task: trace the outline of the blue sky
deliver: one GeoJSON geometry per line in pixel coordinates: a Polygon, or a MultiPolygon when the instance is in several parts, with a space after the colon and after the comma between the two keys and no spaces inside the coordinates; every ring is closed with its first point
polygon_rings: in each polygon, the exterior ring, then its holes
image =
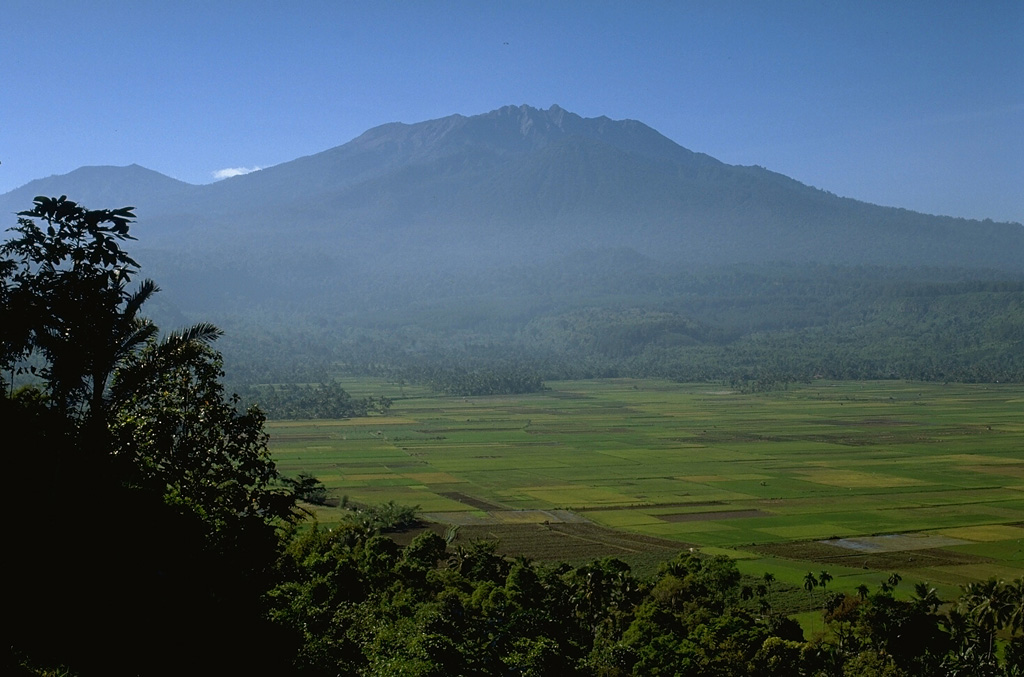
{"type": "Polygon", "coordinates": [[[495,1],[262,2],[255,0],[189,2],[4,0],[0,19],[0,194],[38,178],[88,165],[137,163],[190,183],[210,183],[219,170],[270,166],[345,143],[371,127],[391,121],[416,122],[456,113],[472,116],[509,104],[548,107],[554,103],[583,116],[639,119],[682,145],[732,164],[757,164],[840,195],[932,213],[1024,222],[1024,1],[695,1],[655,2],[495,1]]]}

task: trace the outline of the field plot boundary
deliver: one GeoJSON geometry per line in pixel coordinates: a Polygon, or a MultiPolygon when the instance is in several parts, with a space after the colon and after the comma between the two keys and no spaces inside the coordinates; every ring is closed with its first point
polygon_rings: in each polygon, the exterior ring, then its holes
{"type": "Polygon", "coordinates": [[[422,513],[424,520],[459,526],[478,525],[521,524],[594,524],[590,520],[576,513],[566,510],[536,510],[532,509],[512,510],[501,509],[482,512],[440,512],[422,513]]]}
{"type": "Polygon", "coordinates": [[[666,522],[686,522],[739,519],[769,517],[774,514],[756,509],[745,509],[743,510],[729,510],[698,512],[663,514],[656,515],[657,518],[666,522]]]}

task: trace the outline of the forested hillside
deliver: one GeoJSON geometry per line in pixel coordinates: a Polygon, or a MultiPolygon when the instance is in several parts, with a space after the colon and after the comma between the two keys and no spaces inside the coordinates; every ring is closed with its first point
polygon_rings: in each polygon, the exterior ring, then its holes
{"type": "Polygon", "coordinates": [[[436,385],[440,391],[456,393],[519,392],[543,380],[616,376],[666,377],[682,381],[720,381],[743,388],[778,388],[789,382],[816,379],[906,379],[978,382],[1024,380],[1024,278],[1012,274],[951,269],[917,269],[784,264],[679,270],[628,251],[582,253],[553,263],[478,274],[414,277],[397,270],[389,280],[351,281],[351,297],[306,299],[288,310],[272,306],[214,316],[232,331],[224,344],[230,380],[242,387],[250,383],[319,382],[327,375],[369,374],[436,385]],[[345,307],[351,298],[364,299],[355,311],[345,307]],[[493,386],[471,386],[471,379],[493,386]]]}

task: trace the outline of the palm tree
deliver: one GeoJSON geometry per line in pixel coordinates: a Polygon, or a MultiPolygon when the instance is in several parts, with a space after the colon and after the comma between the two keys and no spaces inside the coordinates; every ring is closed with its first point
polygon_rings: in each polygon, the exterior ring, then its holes
{"type": "Polygon", "coordinates": [[[200,357],[212,342],[223,335],[223,331],[211,323],[198,323],[185,329],[172,332],[159,341],[155,340],[155,329],[147,338],[145,342],[146,351],[138,350],[138,343],[133,345],[134,351],[125,354],[119,367],[113,375],[111,386],[111,396],[115,397],[118,393],[137,387],[147,378],[151,377],[156,371],[170,363],[179,364],[186,364],[200,357]]]}
{"type": "Polygon", "coordinates": [[[803,587],[808,593],[810,598],[813,600],[813,590],[818,586],[819,582],[812,572],[808,571],[803,580],[803,587]]]}
{"type": "Polygon", "coordinates": [[[982,664],[990,666],[991,661],[983,661],[978,652],[980,641],[977,624],[965,613],[956,607],[949,610],[942,622],[945,627],[950,639],[952,647],[943,662],[943,666],[951,677],[957,677],[969,675],[975,675],[982,664]]]}
{"type": "Polygon", "coordinates": [[[772,598],[773,588],[772,584],[776,581],[776,577],[773,573],[765,572],[762,577],[767,592],[768,602],[768,609],[770,614],[773,604],[773,600],[772,598]]]}
{"type": "Polygon", "coordinates": [[[104,398],[111,375],[124,364],[127,358],[136,352],[157,334],[157,327],[152,321],[138,316],[140,309],[159,289],[152,280],[146,279],[133,294],[124,294],[124,282],[119,282],[119,296],[125,296],[124,308],[110,308],[109,328],[100,328],[93,350],[92,364],[88,377],[91,382],[89,412],[94,417],[99,417],[105,411],[104,398]]]}
{"type": "Polygon", "coordinates": [[[966,615],[974,621],[983,638],[987,638],[987,658],[991,659],[994,649],[994,641],[997,630],[1006,626],[1015,615],[1010,596],[1005,593],[1006,586],[995,579],[968,584],[964,589],[964,594],[959,601],[959,605],[966,615]]]}
{"type": "Polygon", "coordinates": [[[819,582],[812,572],[808,571],[803,580],[803,587],[808,593],[812,606],[813,606],[813,589],[818,586],[819,582]]]}
{"type": "Polygon", "coordinates": [[[927,583],[917,583],[915,586],[915,595],[916,597],[915,604],[920,608],[933,614],[942,603],[938,596],[935,588],[929,587],[927,583]]]}
{"type": "Polygon", "coordinates": [[[1013,634],[1024,629],[1024,576],[1013,581],[1004,584],[1004,590],[1009,608],[1006,625],[1013,634]]]}
{"type": "Polygon", "coordinates": [[[957,647],[965,647],[971,643],[974,635],[973,631],[974,629],[969,618],[957,608],[953,608],[948,611],[943,621],[952,642],[957,647]]]}

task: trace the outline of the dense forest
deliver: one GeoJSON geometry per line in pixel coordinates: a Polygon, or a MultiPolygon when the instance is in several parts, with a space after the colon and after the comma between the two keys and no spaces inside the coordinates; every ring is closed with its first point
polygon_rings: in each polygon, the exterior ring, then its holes
{"type": "Polygon", "coordinates": [[[498,557],[486,542],[450,549],[442,537],[429,531],[402,549],[386,536],[369,534],[353,526],[331,530],[313,529],[292,541],[278,564],[282,580],[269,592],[270,616],[302,637],[294,667],[310,674],[421,675],[676,675],[831,676],[1020,675],[1024,666],[1022,582],[974,584],[950,607],[926,585],[917,585],[910,600],[897,599],[898,573],[880,581],[877,590],[862,589],[855,595],[827,592],[828,572],[807,572],[807,605],[821,610],[820,632],[807,641],[800,626],[773,607],[783,593],[771,575],[748,581],[728,558],[699,558],[685,553],[663,564],[656,576],[641,580],[621,561],[609,557],[578,567],[542,567],[525,560],[498,557]],[[995,653],[994,633],[1002,628],[1013,634],[1000,660],[995,653]]]}
{"type": "MultiPolygon", "coordinates": [[[[58,675],[182,674],[507,675],[1005,676],[1024,674],[1024,581],[988,581],[967,586],[957,600],[940,600],[926,584],[900,595],[898,572],[853,595],[828,591],[829,572],[807,572],[803,608],[820,610],[820,623],[808,639],[780,601],[793,593],[770,577],[744,578],[731,560],[680,553],[651,577],[635,576],[623,562],[607,558],[579,566],[550,566],[498,556],[487,541],[456,546],[429,530],[402,547],[387,534],[415,522],[415,511],[401,506],[363,507],[332,531],[311,524],[304,504],[324,498],[314,477],[282,477],[267,450],[263,411],[244,405],[224,387],[221,355],[213,348],[222,330],[203,322],[164,335],[141,311],[159,290],[151,280],[137,280],[139,264],[123,250],[134,215],[130,209],[90,211],[64,198],[37,198],[0,250],[0,420],[13,444],[8,455],[10,483],[4,497],[14,557],[9,558],[7,674],[58,675]]],[[[781,344],[758,344],[759,330],[774,320],[786,330],[773,340],[802,344],[816,335],[787,316],[759,317],[748,326],[725,310],[701,320],[686,319],[700,301],[681,296],[677,307],[589,311],[577,306],[537,321],[537,331],[552,340],[548,361],[517,356],[514,331],[506,344],[471,341],[450,357],[463,365],[449,377],[427,343],[396,372],[457,392],[539,387],[538,376],[587,367],[566,346],[581,344],[581,355],[625,371],[693,346],[728,351],[737,339],[751,357],[781,344]],[[507,379],[487,382],[486,369],[507,379]]],[[[881,275],[849,307],[821,309],[815,329],[836,344],[855,325],[899,324],[916,329],[942,317],[925,345],[955,347],[1002,356],[1019,370],[1020,283],[1003,281],[934,280],[910,291],[881,275]],[[968,329],[955,331],[941,324],[958,318],[968,329]],[[1010,313],[985,313],[987,303],[1010,313]]],[[[352,398],[332,384],[276,389],[297,393],[273,406],[321,407],[324,415],[360,415],[387,402],[352,398]]],[[[329,360],[333,368],[385,369],[377,343],[353,334],[329,360]]],[[[792,288],[765,289],[803,307],[798,290],[842,276],[798,276],[792,288]]],[[[735,295],[760,283],[756,273],[723,292],[735,295]]],[[[302,355],[290,354],[276,368],[297,365],[302,355]]],[[[294,370],[290,382],[320,383],[294,370]]],[[[779,370],[780,377],[815,376],[807,372],[779,370]]]]}
{"type": "Polygon", "coordinates": [[[393,280],[373,280],[373,289],[353,287],[344,300],[364,299],[355,310],[325,296],[306,297],[286,310],[270,301],[237,313],[211,311],[218,324],[230,329],[222,345],[231,387],[260,402],[250,387],[270,383],[319,383],[325,376],[364,375],[430,385],[440,392],[465,395],[528,392],[542,387],[545,380],[622,376],[667,378],[685,382],[715,381],[750,390],[772,389],[815,379],[896,379],[973,382],[1019,382],[1024,380],[1024,277],[1006,272],[857,266],[769,264],[681,270],[626,251],[582,253],[555,263],[475,275],[395,273],[393,280]]]}

